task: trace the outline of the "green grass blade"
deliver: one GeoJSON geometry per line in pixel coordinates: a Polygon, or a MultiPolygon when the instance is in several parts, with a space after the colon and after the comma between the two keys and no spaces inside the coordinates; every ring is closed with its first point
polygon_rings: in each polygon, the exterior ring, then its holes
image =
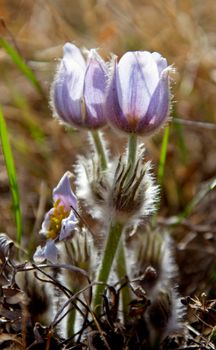
{"type": "Polygon", "coordinates": [[[8,133],[6,124],[1,107],[0,109],[0,136],[5,162],[7,170],[8,177],[10,185],[11,192],[14,211],[15,212],[16,228],[17,229],[16,236],[17,243],[19,244],[21,243],[22,235],[22,221],[20,205],[20,200],[17,182],[16,173],[15,167],[14,164],[13,156],[9,141],[8,133]]]}
{"type": "Polygon", "coordinates": [[[22,112],[22,120],[23,124],[27,129],[28,132],[31,136],[33,140],[40,144],[45,140],[45,136],[42,127],[37,119],[34,114],[30,106],[26,100],[25,97],[14,91],[13,94],[14,100],[16,105],[22,112]]]}
{"type": "Polygon", "coordinates": [[[184,211],[178,216],[178,223],[182,222],[185,219],[191,214],[194,209],[202,200],[208,193],[216,188],[216,177],[202,184],[201,188],[200,189],[193,199],[191,201],[186,207],[184,211]]]}
{"type": "Polygon", "coordinates": [[[175,118],[173,118],[173,124],[176,131],[177,137],[177,143],[179,150],[181,158],[182,163],[185,164],[187,163],[188,157],[188,152],[184,137],[184,130],[183,125],[175,121],[175,118]]]}
{"type": "Polygon", "coordinates": [[[163,180],[165,169],[165,165],[167,152],[169,137],[170,130],[169,126],[167,126],[164,131],[164,133],[161,148],[159,164],[158,170],[158,174],[157,179],[159,184],[161,184],[163,180]]]}
{"type": "Polygon", "coordinates": [[[0,45],[7,53],[15,64],[19,69],[31,83],[33,86],[40,94],[44,96],[44,92],[34,73],[31,69],[25,62],[24,60],[16,50],[10,45],[8,41],[1,37],[0,38],[0,45]]]}

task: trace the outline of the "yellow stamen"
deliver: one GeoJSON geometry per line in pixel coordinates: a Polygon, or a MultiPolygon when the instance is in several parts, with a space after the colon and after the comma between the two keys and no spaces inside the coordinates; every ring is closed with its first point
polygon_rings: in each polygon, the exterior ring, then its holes
{"type": "Polygon", "coordinates": [[[55,203],[54,204],[53,209],[54,209],[52,214],[50,216],[50,222],[49,229],[47,233],[47,237],[53,239],[54,239],[59,235],[61,228],[61,224],[63,219],[69,216],[69,211],[64,209],[66,208],[62,205],[60,205],[60,199],[57,199],[55,203]]]}

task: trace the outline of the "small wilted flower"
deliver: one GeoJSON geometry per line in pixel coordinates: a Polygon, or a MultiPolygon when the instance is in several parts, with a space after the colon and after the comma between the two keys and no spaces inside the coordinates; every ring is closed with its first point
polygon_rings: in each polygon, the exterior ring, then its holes
{"type": "Polygon", "coordinates": [[[101,219],[104,214],[104,207],[106,199],[107,193],[110,189],[110,183],[112,180],[112,172],[110,168],[110,163],[109,168],[105,171],[102,171],[101,167],[97,159],[93,153],[92,153],[91,157],[87,158],[79,155],[75,169],[76,175],[77,194],[80,199],[83,200],[84,204],[88,211],[91,216],[96,219],[101,219]]]}
{"type": "Polygon", "coordinates": [[[145,316],[149,329],[150,342],[153,343],[160,339],[160,340],[164,339],[167,335],[182,328],[182,320],[184,312],[184,308],[181,302],[175,287],[175,280],[177,273],[177,269],[172,256],[171,244],[171,240],[169,236],[157,231],[151,232],[147,227],[143,233],[141,229],[139,229],[137,241],[134,242],[132,255],[134,252],[134,265],[132,268],[132,273],[133,277],[136,277],[132,286],[135,290],[142,290],[144,296],[150,301],[145,316]]]}
{"type": "Polygon", "coordinates": [[[150,162],[143,163],[143,157],[144,151],[141,147],[136,164],[132,173],[130,173],[131,167],[125,163],[125,159],[120,157],[114,176],[113,184],[111,188],[110,194],[108,194],[108,201],[110,209],[115,210],[116,219],[120,222],[124,223],[133,222],[137,219],[146,217],[154,212],[156,208],[155,204],[156,204],[158,197],[158,188],[155,186],[150,172],[151,168],[150,162]]]}
{"type": "Polygon", "coordinates": [[[77,176],[77,191],[79,198],[83,199],[90,213],[94,217],[104,221],[107,217],[107,223],[111,219],[116,220],[124,224],[128,224],[152,214],[155,210],[158,197],[158,187],[155,185],[151,175],[151,166],[150,162],[143,162],[143,158],[144,150],[141,145],[138,152],[138,159],[135,165],[134,171],[130,173],[130,166],[127,165],[125,156],[119,158],[118,163],[114,162],[110,162],[108,170],[102,172],[92,160],[88,160],[84,158],[80,158],[76,168],[77,176]]]}
{"type": "Polygon", "coordinates": [[[79,49],[74,44],[66,43],[64,47],[64,55],[59,66],[53,85],[51,97],[54,110],[60,120],[78,128],[97,129],[105,125],[106,121],[104,112],[105,90],[107,83],[107,66],[94,48],[90,50],[87,55],[87,61],[86,63],[79,49]]]}
{"type": "Polygon", "coordinates": [[[113,73],[110,79],[106,103],[106,108],[107,116],[111,123],[119,129],[128,133],[134,133],[144,135],[148,135],[156,131],[166,120],[169,112],[170,104],[169,77],[169,68],[166,59],[156,52],[152,53],[144,51],[138,51],[134,52],[126,52],[118,63],[114,61],[113,73]]]}
{"type": "Polygon", "coordinates": [[[131,264],[131,274],[135,277],[139,276],[138,281],[139,285],[148,293],[150,292],[151,297],[158,293],[158,289],[160,289],[162,285],[165,289],[168,286],[172,285],[173,281],[177,274],[177,269],[175,264],[173,260],[171,246],[172,245],[171,238],[166,234],[164,234],[156,230],[152,232],[147,226],[144,230],[140,227],[135,234],[136,236],[136,240],[134,240],[134,246],[132,243],[132,248],[133,252],[130,253],[135,265],[131,264]]]}
{"type": "Polygon", "coordinates": [[[58,184],[53,191],[53,197],[54,205],[45,216],[40,233],[46,237],[47,241],[46,245],[43,247],[38,247],[34,255],[34,260],[42,260],[47,259],[53,262],[57,260],[58,251],[55,245],[55,240],[62,240],[70,236],[77,222],[75,212],[77,209],[77,199],[70,186],[69,174],[67,171],[63,176],[58,184]]]}

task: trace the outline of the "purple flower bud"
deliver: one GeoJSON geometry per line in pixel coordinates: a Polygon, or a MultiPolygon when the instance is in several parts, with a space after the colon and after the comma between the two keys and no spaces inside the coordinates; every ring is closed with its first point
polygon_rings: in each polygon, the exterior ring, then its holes
{"type": "Polygon", "coordinates": [[[144,135],[150,134],[157,130],[166,120],[169,112],[170,101],[169,80],[169,68],[166,59],[156,52],[152,53],[144,51],[138,51],[136,52],[127,52],[120,60],[118,64],[115,60],[113,66],[113,73],[108,86],[106,105],[106,110],[107,116],[110,121],[115,127],[128,133],[134,133],[144,135]]]}
{"type": "Polygon", "coordinates": [[[95,49],[91,49],[88,53],[86,63],[79,49],[74,44],[66,43],[64,47],[64,55],[62,59],[54,81],[51,96],[52,94],[52,103],[54,111],[58,118],[64,122],[79,128],[96,129],[101,127],[106,124],[104,109],[105,97],[105,93],[107,82],[107,66],[95,49]]]}

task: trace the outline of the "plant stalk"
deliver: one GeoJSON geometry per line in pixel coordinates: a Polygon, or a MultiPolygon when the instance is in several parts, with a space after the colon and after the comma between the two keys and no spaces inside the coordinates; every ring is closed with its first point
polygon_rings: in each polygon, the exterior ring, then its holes
{"type": "MultiPolygon", "coordinates": [[[[127,276],[127,268],[125,256],[125,251],[123,241],[124,240],[120,239],[117,256],[117,262],[116,260],[117,266],[117,271],[118,277],[120,280],[125,277],[127,276]]],[[[126,322],[128,318],[128,306],[131,299],[130,296],[130,291],[127,285],[126,285],[121,288],[122,301],[122,305],[124,322],[126,323],[126,322]]]]}
{"type": "Polygon", "coordinates": [[[69,338],[73,336],[74,334],[75,319],[76,317],[76,308],[73,308],[73,309],[69,311],[68,315],[67,324],[67,337],[69,338]]]}
{"type": "Polygon", "coordinates": [[[103,294],[105,287],[105,285],[107,282],[112,266],[117,250],[121,236],[123,227],[122,223],[115,222],[111,223],[111,224],[109,232],[105,246],[105,249],[102,258],[97,279],[97,282],[101,282],[104,284],[98,284],[96,287],[93,303],[93,309],[97,315],[101,314],[100,313],[101,300],[101,295],[103,294]]]}
{"type": "Polygon", "coordinates": [[[106,152],[103,145],[100,134],[99,133],[97,130],[93,130],[95,131],[91,131],[91,133],[94,143],[97,153],[99,157],[100,162],[102,170],[106,170],[107,168],[107,161],[106,152]]]}
{"type": "Polygon", "coordinates": [[[137,135],[133,134],[130,134],[128,141],[128,151],[127,166],[131,168],[130,169],[128,173],[128,181],[133,173],[137,158],[137,135]]]}

